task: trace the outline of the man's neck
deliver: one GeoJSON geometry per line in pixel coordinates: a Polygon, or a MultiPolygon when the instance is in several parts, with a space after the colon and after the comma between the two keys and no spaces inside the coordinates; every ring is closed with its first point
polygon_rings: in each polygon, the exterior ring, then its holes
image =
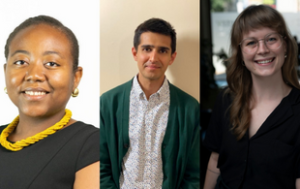
{"type": "Polygon", "coordinates": [[[147,100],[149,100],[150,96],[155,93],[160,89],[164,82],[165,77],[163,77],[157,80],[149,80],[142,77],[137,76],[137,79],[142,89],[146,96],[147,100]]]}

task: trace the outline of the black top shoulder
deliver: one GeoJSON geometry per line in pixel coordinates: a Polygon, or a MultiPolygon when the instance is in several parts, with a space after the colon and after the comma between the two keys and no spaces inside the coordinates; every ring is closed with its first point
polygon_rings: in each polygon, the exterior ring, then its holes
{"type": "MultiPolygon", "coordinates": [[[[75,177],[75,173],[79,170],[95,162],[99,161],[99,129],[93,126],[79,121],[41,140],[34,144],[24,148],[22,150],[14,152],[7,150],[0,145],[0,188],[5,188],[22,189],[26,188],[31,189],[60,189],[73,188],[75,177]]],[[[2,126],[0,130],[1,133],[6,126],[2,126]]]]}
{"type": "Polygon", "coordinates": [[[204,142],[204,145],[210,150],[219,153],[218,168],[220,169],[222,180],[231,188],[255,189],[276,188],[294,189],[296,178],[300,178],[300,102],[300,89],[293,88],[289,95],[283,99],[280,103],[261,125],[256,134],[250,138],[248,130],[242,139],[238,141],[230,129],[231,127],[228,108],[232,102],[230,94],[221,93],[219,96],[214,108],[213,113],[204,142]]]}

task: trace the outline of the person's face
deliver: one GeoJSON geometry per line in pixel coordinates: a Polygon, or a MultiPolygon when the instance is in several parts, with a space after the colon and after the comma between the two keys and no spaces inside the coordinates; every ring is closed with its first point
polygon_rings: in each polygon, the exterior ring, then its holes
{"type": "Polygon", "coordinates": [[[171,38],[172,37],[156,33],[148,32],[143,32],[140,37],[140,43],[137,49],[132,48],[132,53],[136,62],[138,66],[139,72],[139,80],[154,81],[158,81],[156,80],[162,81],[164,78],[164,74],[168,66],[172,64],[176,56],[176,51],[172,55],[171,42],[171,38]]]}
{"type": "Polygon", "coordinates": [[[285,60],[286,48],[286,44],[285,40],[281,36],[276,38],[277,32],[267,27],[263,27],[263,28],[252,30],[247,33],[243,35],[243,40],[248,42],[240,45],[248,45],[248,47],[256,43],[258,46],[256,51],[251,52],[244,52],[242,49],[242,54],[245,65],[251,73],[252,77],[265,77],[277,75],[281,78],[281,69],[283,65],[285,60]],[[276,46],[276,40],[279,40],[279,46],[276,46]],[[272,35],[275,34],[275,37],[272,35]]]}
{"type": "Polygon", "coordinates": [[[23,29],[14,37],[9,46],[9,52],[5,66],[5,75],[7,91],[10,98],[14,104],[18,107],[20,115],[25,115],[31,117],[41,117],[50,116],[63,111],[64,110],[72,92],[78,85],[82,74],[82,68],[79,68],[74,74],[73,67],[73,63],[70,43],[67,37],[61,32],[55,28],[44,24],[39,24],[23,29]]]}

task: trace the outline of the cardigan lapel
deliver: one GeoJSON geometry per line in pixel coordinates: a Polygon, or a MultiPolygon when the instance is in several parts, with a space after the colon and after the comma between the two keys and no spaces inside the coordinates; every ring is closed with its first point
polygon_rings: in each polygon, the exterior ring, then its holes
{"type": "Polygon", "coordinates": [[[129,137],[129,109],[130,93],[133,79],[129,80],[124,86],[124,90],[122,96],[121,101],[119,102],[122,107],[122,110],[120,114],[116,116],[120,118],[121,125],[119,129],[118,134],[120,136],[119,143],[119,170],[122,170],[122,166],[123,158],[126,154],[128,150],[130,144],[129,137]]]}
{"type": "Polygon", "coordinates": [[[166,142],[167,144],[170,138],[171,138],[172,132],[174,132],[174,128],[173,127],[175,124],[175,119],[177,118],[176,113],[177,115],[177,109],[178,105],[177,104],[178,102],[176,94],[171,83],[169,83],[170,99],[169,114],[168,119],[167,126],[163,142],[163,144],[164,146],[166,142]],[[173,119],[170,119],[171,118],[173,119]]]}

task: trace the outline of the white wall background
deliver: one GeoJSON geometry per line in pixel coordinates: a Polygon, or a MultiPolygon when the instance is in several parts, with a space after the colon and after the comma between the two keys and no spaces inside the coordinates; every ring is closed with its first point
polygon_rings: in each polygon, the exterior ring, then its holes
{"type": "Polygon", "coordinates": [[[100,47],[100,15],[99,11],[100,7],[100,0],[90,0],[86,1],[78,0],[11,0],[1,0],[0,3],[0,72],[0,125],[6,124],[10,122],[18,115],[18,111],[7,95],[3,90],[5,86],[5,81],[3,65],[6,62],[4,54],[4,46],[9,35],[13,30],[17,26],[26,19],[33,16],[42,15],[52,16],[60,21],[74,32],[79,42],[80,49],[79,60],[79,66],[83,66],[83,76],[79,85],[80,95],[76,98],[71,98],[67,106],[73,113],[73,118],[99,127],[99,91],[100,47]]]}

